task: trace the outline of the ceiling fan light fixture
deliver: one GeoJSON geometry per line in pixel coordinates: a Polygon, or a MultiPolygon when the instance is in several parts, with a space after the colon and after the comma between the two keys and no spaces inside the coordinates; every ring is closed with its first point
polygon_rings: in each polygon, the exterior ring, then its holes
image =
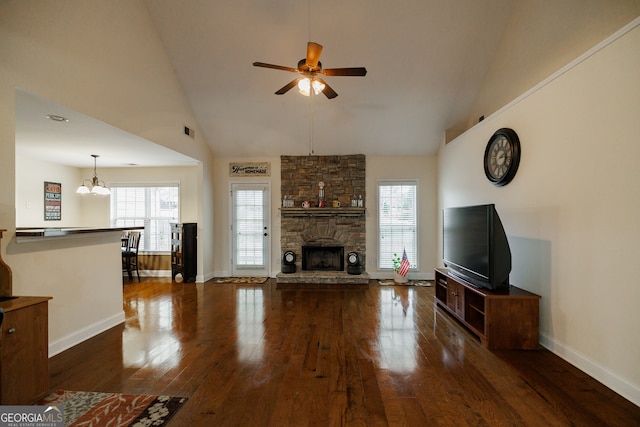
{"type": "Polygon", "coordinates": [[[320,93],[324,90],[325,86],[325,84],[319,81],[314,79],[312,82],[312,86],[316,95],[320,93]]]}
{"type": "Polygon", "coordinates": [[[310,96],[312,87],[316,95],[322,93],[329,99],[333,99],[339,95],[320,77],[315,78],[317,75],[330,76],[365,76],[367,72],[366,68],[362,67],[338,68],[323,69],[321,62],[319,61],[323,46],[314,42],[307,42],[307,53],[306,57],[300,60],[296,68],[266,63],[260,62],[254,62],[253,66],[285,71],[301,74],[302,78],[295,79],[274,93],[277,95],[282,95],[286,93],[297,85],[299,93],[305,96],[310,96]]]}
{"type": "Polygon", "coordinates": [[[310,79],[308,78],[304,78],[299,80],[297,85],[299,93],[305,96],[310,96],[310,79]]]}
{"type": "Polygon", "coordinates": [[[314,79],[307,78],[303,78],[298,81],[298,85],[299,93],[305,96],[310,96],[311,87],[313,88],[315,96],[319,94],[324,90],[325,86],[323,83],[314,79]]]}

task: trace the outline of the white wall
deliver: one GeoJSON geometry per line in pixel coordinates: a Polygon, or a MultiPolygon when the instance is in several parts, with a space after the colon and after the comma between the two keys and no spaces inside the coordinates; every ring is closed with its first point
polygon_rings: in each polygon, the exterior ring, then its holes
{"type": "MultiPolygon", "coordinates": [[[[420,214],[419,225],[420,270],[411,272],[409,278],[433,278],[433,270],[436,265],[437,211],[436,181],[437,177],[437,157],[376,157],[366,156],[366,196],[367,272],[374,278],[392,277],[392,273],[377,270],[377,180],[382,179],[417,179],[419,184],[419,193],[418,197],[420,214]]],[[[280,157],[273,158],[219,158],[214,161],[215,177],[215,230],[217,250],[214,269],[215,276],[226,276],[231,274],[230,233],[230,200],[229,191],[231,182],[269,182],[271,187],[271,277],[280,272],[281,256],[280,240],[281,232],[281,217],[279,209],[281,205],[280,182],[280,157]],[[271,162],[271,177],[229,177],[228,168],[230,162],[271,162]]]]}
{"type": "Polygon", "coordinates": [[[541,81],[572,60],[640,15],[640,1],[634,0],[520,0],[514,3],[514,9],[481,90],[477,97],[467,122],[471,127],[481,115],[488,116],[541,81]]]}
{"type": "MultiPolygon", "coordinates": [[[[110,226],[110,198],[91,195],[81,195],[74,193],[82,179],[92,177],[93,169],[81,169],[44,161],[26,156],[16,156],[16,226],[33,228],[42,227],[95,227],[102,228],[110,226]],[[58,221],[44,221],[44,198],[43,189],[44,181],[58,182],[62,184],[62,219],[58,221]]],[[[119,183],[177,182],[180,186],[180,220],[184,222],[197,222],[198,214],[198,166],[187,167],[140,167],[100,168],[98,176],[110,186],[119,183]]]]}
{"type": "Polygon", "coordinates": [[[437,227],[438,217],[437,194],[437,157],[416,156],[412,157],[379,157],[367,156],[366,161],[367,175],[366,186],[367,198],[366,202],[367,214],[366,234],[367,238],[367,270],[372,277],[379,278],[392,278],[393,274],[388,271],[378,269],[378,244],[377,185],[379,180],[386,179],[414,179],[418,181],[418,246],[420,258],[418,262],[419,270],[411,270],[407,277],[411,279],[433,279],[437,260],[437,227]]]}
{"type": "Polygon", "coordinates": [[[280,157],[260,157],[256,158],[249,157],[245,158],[217,158],[214,162],[214,181],[215,185],[213,189],[215,210],[214,214],[216,219],[214,226],[216,253],[214,264],[214,276],[219,277],[231,276],[231,268],[230,191],[230,183],[269,183],[271,191],[271,228],[270,232],[271,242],[271,276],[274,277],[280,270],[280,214],[279,210],[281,206],[280,185],[280,157]],[[265,162],[271,164],[271,173],[269,177],[229,177],[229,164],[233,162],[265,162]]]}
{"type": "MultiPolygon", "coordinates": [[[[198,214],[198,166],[186,166],[184,167],[133,167],[111,168],[100,168],[98,172],[100,178],[109,186],[120,183],[142,183],[165,182],[177,182],[180,186],[180,221],[185,222],[197,222],[198,214]]],[[[82,214],[92,219],[92,227],[110,227],[110,201],[108,197],[101,197],[89,195],[73,195],[79,199],[79,203],[84,209],[82,214]]],[[[90,177],[93,169],[82,169],[82,177],[90,177]]]]}
{"type": "Polygon", "coordinates": [[[49,305],[49,330],[50,354],[54,354],[94,334],[123,321],[119,243],[119,236],[111,236],[21,244],[15,243],[16,205],[15,120],[15,88],[22,89],[199,160],[197,183],[197,222],[204,225],[198,241],[199,252],[205,254],[202,263],[203,277],[212,269],[214,253],[212,223],[212,158],[170,64],[143,1],[91,2],[2,2],[0,18],[0,158],[0,228],[8,229],[2,242],[3,257],[13,270],[13,289],[15,295],[47,295],[53,297],[49,305]],[[186,142],[182,133],[184,124],[194,128],[196,137],[186,142]],[[102,264],[89,263],[94,259],[100,259],[102,264]]]}
{"type": "Polygon", "coordinates": [[[78,185],[81,180],[80,170],[76,168],[55,164],[24,156],[17,156],[16,161],[16,227],[85,227],[82,211],[82,207],[79,203],[79,199],[75,193],[78,185]],[[61,220],[51,221],[44,221],[44,181],[62,183],[62,203],[61,220]]]}
{"type": "Polygon", "coordinates": [[[541,295],[540,331],[542,344],[637,404],[640,404],[640,337],[635,329],[640,322],[638,272],[640,224],[637,217],[640,206],[640,171],[638,167],[640,124],[640,27],[635,27],[612,43],[592,52],[551,79],[488,118],[440,150],[439,165],[439,203],[441,207],[487,203],[495,203],[508,234],[513,256],[511,283],[541,295]],[[494,187],[485,179],[482,160],[486,143],[494,131],[502,127],[512,127],[518,134],[522,144],[522,158],[516,178],[506,187],[494,187]]]}

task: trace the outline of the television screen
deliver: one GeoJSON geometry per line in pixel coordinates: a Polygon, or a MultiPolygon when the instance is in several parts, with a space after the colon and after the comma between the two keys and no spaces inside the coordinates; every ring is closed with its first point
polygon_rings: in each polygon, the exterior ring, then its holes
{"type": "Polygon", "coordinates": [[[483,205],[443,209],[443,261],[452,273],[459,275],[474,285],[491,289],[508,286],[511,267],[511,254],[507,238],[494,204],[483,205]]]}

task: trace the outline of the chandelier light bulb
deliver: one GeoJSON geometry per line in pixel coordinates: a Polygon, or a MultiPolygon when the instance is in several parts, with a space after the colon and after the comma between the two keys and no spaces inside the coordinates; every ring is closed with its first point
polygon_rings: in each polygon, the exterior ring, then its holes
{"type": "Polygon", "coordinates": [[[76,191],[76,193],[81,194],[89,194],[90,192],[89,188],[85,185],[83,183],[76,191]]]}

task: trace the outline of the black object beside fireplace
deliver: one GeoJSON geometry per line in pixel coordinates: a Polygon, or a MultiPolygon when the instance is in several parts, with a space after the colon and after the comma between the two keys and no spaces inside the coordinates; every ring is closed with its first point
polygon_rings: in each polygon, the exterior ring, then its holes
{"type": "Polygon", "coordinates": [[[311,246],[307,245],[302,247],[302,270],[305,271],[344,271],[344,246],[311,246]]]}

